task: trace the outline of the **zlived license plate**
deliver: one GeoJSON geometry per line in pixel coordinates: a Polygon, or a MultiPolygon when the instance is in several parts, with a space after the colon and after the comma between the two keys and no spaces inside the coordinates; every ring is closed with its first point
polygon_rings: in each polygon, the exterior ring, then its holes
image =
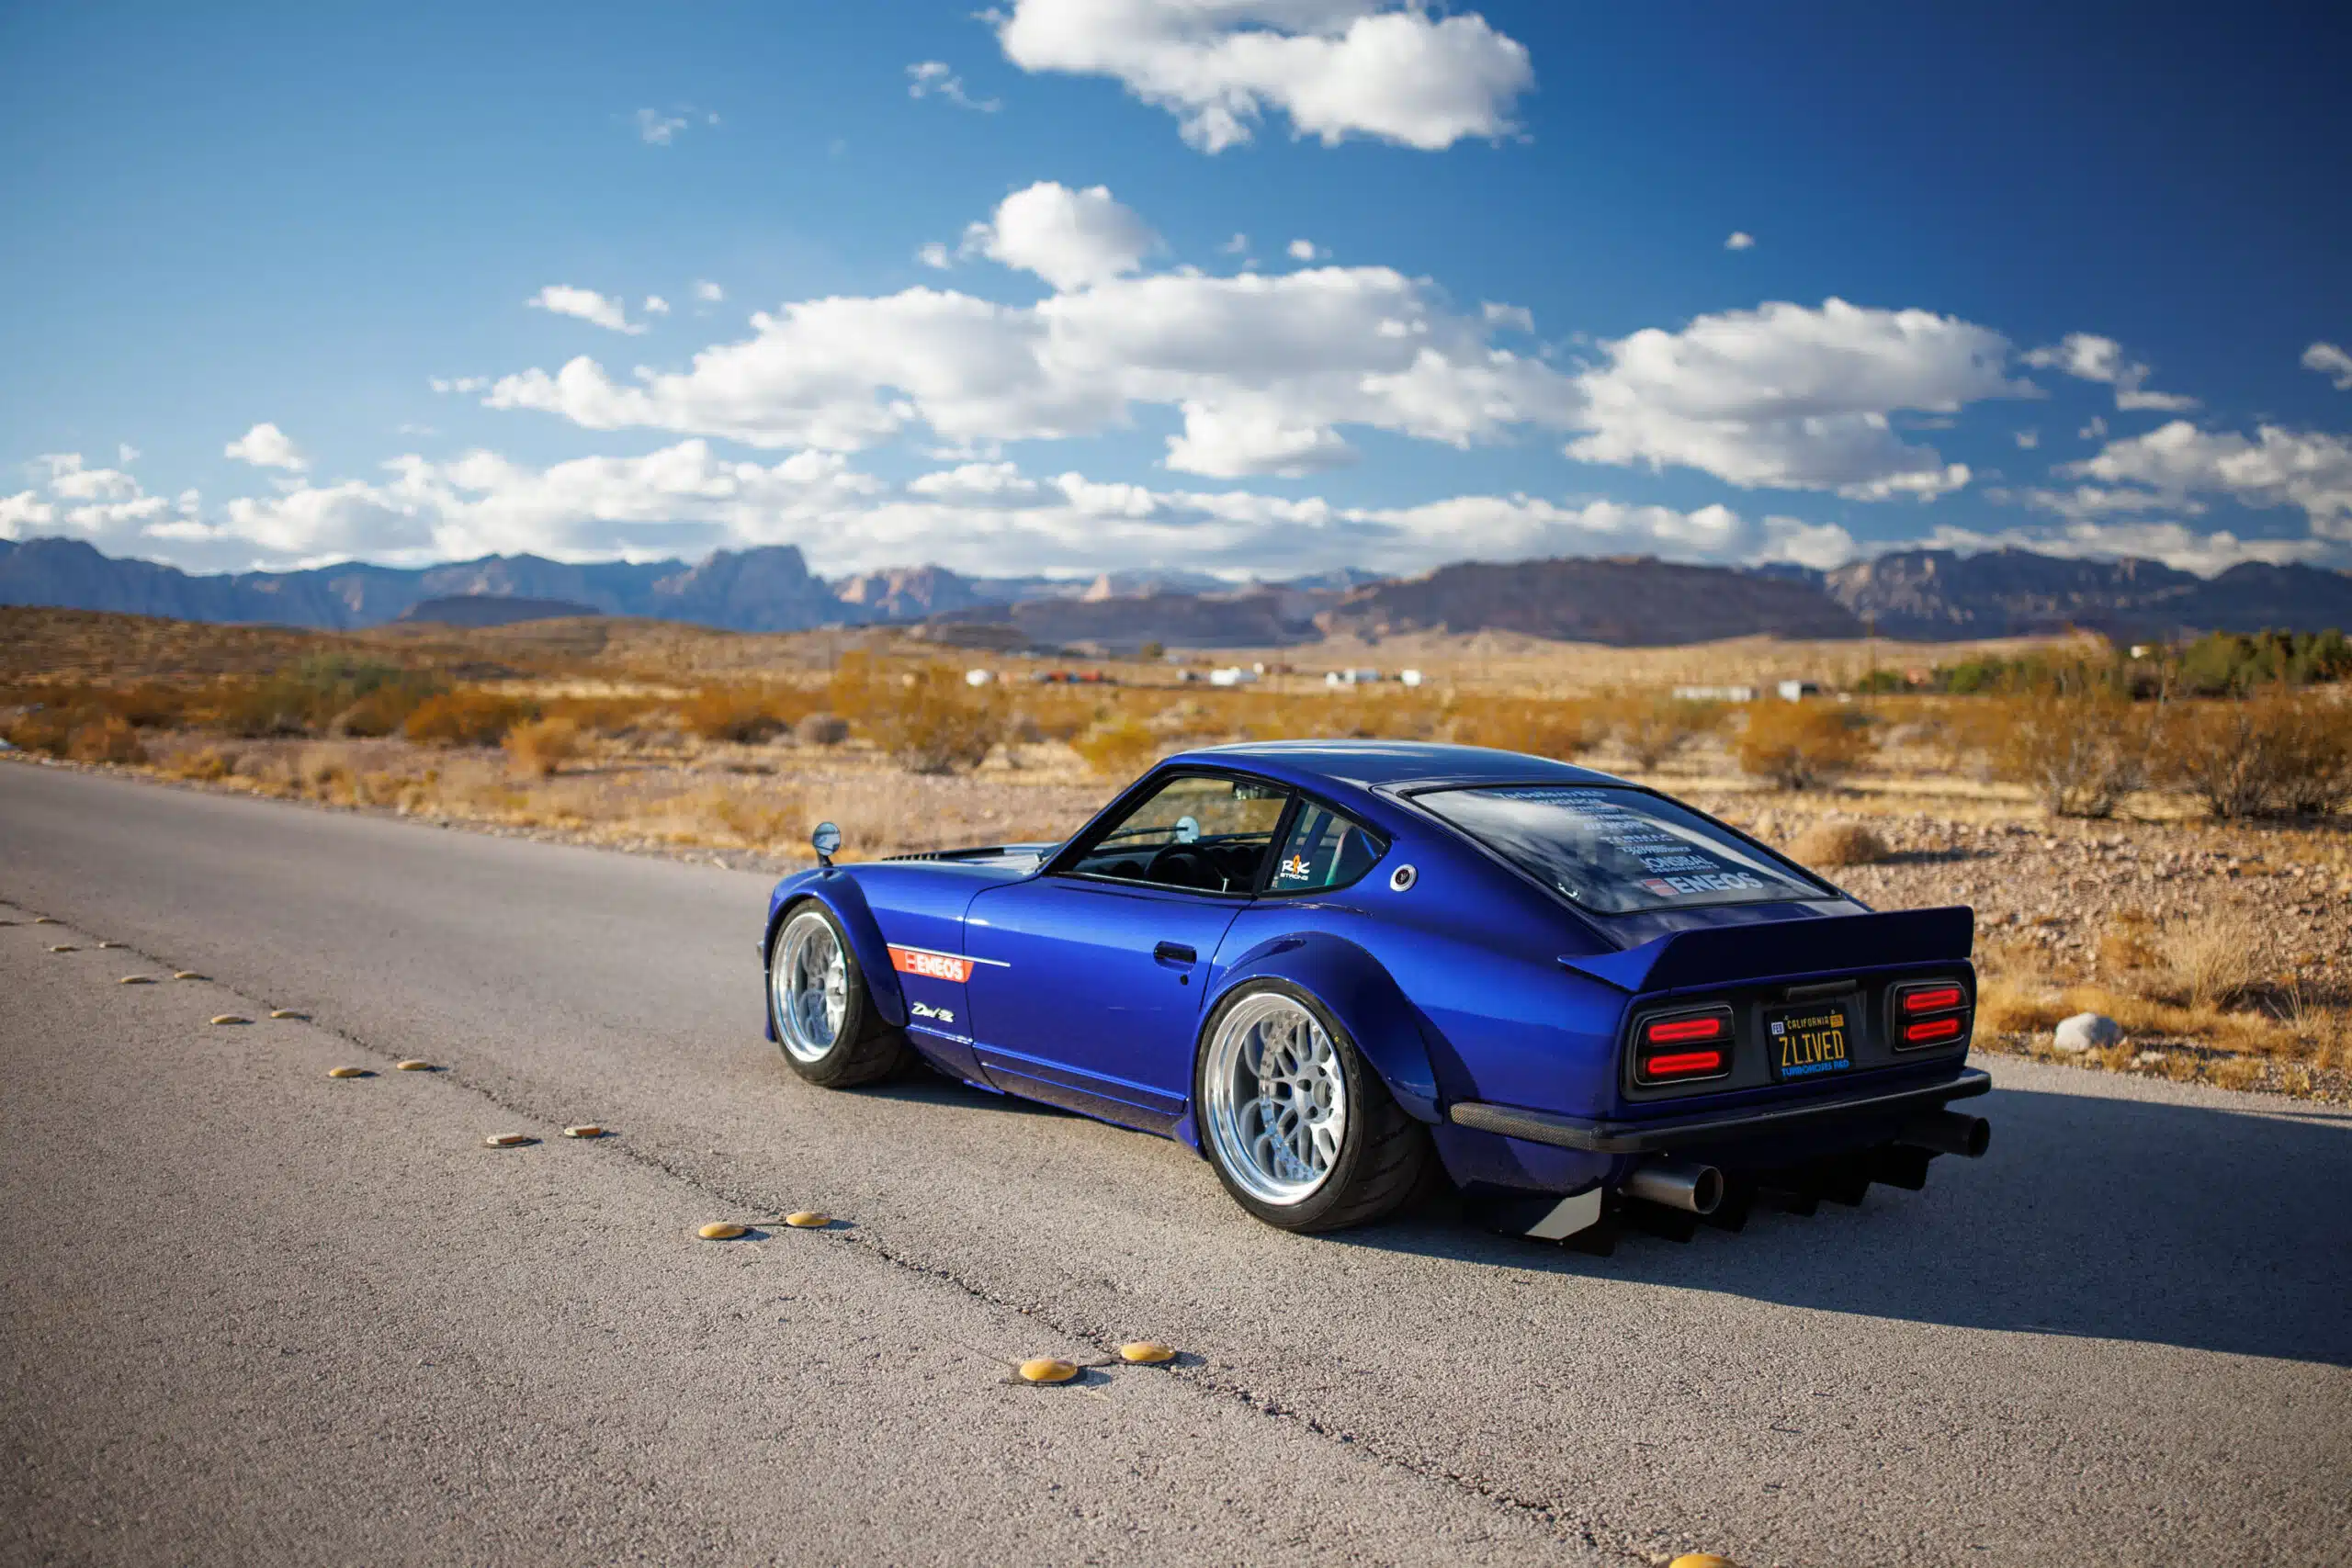
{"type": "Polygon", "coordinates": [[[1850,1026],[1846,1002],[1809,1003],[1765,1010],[1765,1032],[1773,1077],[1777,1081],[1813,1077],[1851,1069],[1850,1026]]]}

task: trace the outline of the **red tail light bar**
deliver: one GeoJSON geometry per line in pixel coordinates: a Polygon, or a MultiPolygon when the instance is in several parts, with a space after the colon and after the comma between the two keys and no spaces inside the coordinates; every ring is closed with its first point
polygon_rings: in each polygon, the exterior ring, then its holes
{"type": "Polygon", "coordinates": [[[1970,998],[1967,988],[1957,981],[1912,982],[1894,987],[1890,997],[1894,1050],[1912,1050],[1964,1041],[1968,1035],[1970,998]]]}
{"type": "Polygon", "coordinates": [[[1727,1006],[1666,1014],[1646,1020],[1638,1028],[1635,1044],[1636,1080],[1645,1084],[1688,1081],[1723,1076],[1729,1072],[1735,1034],[1732,1013],[1727,1006]]]}

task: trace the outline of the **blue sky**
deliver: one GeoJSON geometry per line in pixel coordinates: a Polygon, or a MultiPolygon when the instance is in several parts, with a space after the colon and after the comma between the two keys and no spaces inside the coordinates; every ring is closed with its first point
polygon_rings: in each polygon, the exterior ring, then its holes
{"type": "Polygon", "coordinates": [[[789,541],[825,572],[934,559],[974,572],[1186,567],[1238,576],[1579,552],[1826,563],[1913,542],[2153,556],[2208,572],[2250,558],[2352,566],[2352,136],[2335,69],[2352,29],[2319,11],[2223,14],[2161,6],[1408,6],[1390,0],[1009,0],[990,17],[963,3],[321,6],[22,6],[0,13],[0,198],[12,239],[0,252],[0,537],[61,534],[201,570],[525,550],[586,559],[789,541]]]}

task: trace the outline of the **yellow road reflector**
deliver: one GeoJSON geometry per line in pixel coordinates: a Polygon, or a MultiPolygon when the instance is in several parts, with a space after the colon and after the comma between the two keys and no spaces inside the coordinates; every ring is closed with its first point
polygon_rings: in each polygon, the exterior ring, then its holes
{"type": "Polygon", "coordinates": [[[1034,1383],[1064,1383],[1078,1376],[1080,1369],[1071,1362],[1049,1358],[1026,1359],[1018,1365],[1017,1373],[1023,1381],[1034,1383]]]}
{"type": "Polygon", "coordinates": [[[151,985],[156,983],[152,976],[141,975],[121,976],[118,983],[121,985],[151,985]]]}
{"type": "Polygon", "coordinates": [[[607,1130],[601,1125],[593,1123],[568,1126],[563,1129],[563,1136],[578,1139],[594,1139],[607,1136],[607,1130]]]}
{"type": "Polygon", "coordinates": [[[207,979],[206,976],[192,970],[179,970],[175,971],[172,977],[175,980],[201,981],[207,979]]]}
{"type": "Polygon", "coordinates": [[[273,1020],[308,1021],[308,1015],[298,1010],[284,1009],[277,1009],[271,1010],[267,1016],[273,1020]]]}
{"type": "Polygon", "coordinates": [[[54,918],[46,916],[38,916],[30,922],[35,925],[48,925],[59,923],[54,918]]]}
{"type": "Polygon", "coordinates": [[[75,952],[79,950],[74,944],[52,944],[47,950],[53,953],[67,953],[75,952]]]}
{"type": "Polygon", "coordinates": [[[795,1228],[824,1228],[831,1223],[831,1217],[824,1213],[812,1211],[797,1211],[785,1216],[785,1224],[795,1228]]]}
{"type": "Polygon", "coordinates": [[[241,1025],[249,1025],[252,1021],[243,1016],[232,1014],[214,1015],[209,1021],[213,1025],[220,1026],[241,1025]]]}
{"type": "Polygon", "coordinates": [[[1732,1560],[1713,1553],[1690,1553],[1678,1556],[1671,1560],[1668,1568],[1737,1568],[1732,1560]]]}
{"type": "Polygon", "coordinates": [[[528,1134],[517,1133],[504,1133],[486,1136],[485,1145],[491,1147],[508,1147],[527,1145],[538,1142],[537,1138],[528,1134]]]}
{"type": "Polygon", "coordinates": [[[1174,1359],[1177,1353],[1172,1348],[1157,1342],[1141,1341],[1124,1344],[1118,1348],[1118,1353],[1123,1360],[1132,1364],[1160,1364],[1174,1359]]]}
{"type": "Polygon", "coordinates": [[[395,1069],[401,1071],[434,1071],[438,1070],[434,1064],[421,1059],[406,1059],[395,1063],[395,1069]]]}
{"type": "Polygon", "coordinates": [[[699,1226],[696,1235],[703,1240],[728,1240],[741,1238],[747,1234],[748,1227],[739,1224],[721,1222],[715,1222],[699,1226]]]}
{"type": "Polygon", "coordinates": [[[333,1078],[344,1079],[367,1077],[374,1075],[369,1070],[362,1067],[344,1066],[329,1068],[327,1076],[333,1078]]]}
{"type": "Polygon", "coordinates": [[[96,948],[103,950],[119,949],[123,944],[118,942],[110,941],[101,941],[96,944],[96,948]]]}

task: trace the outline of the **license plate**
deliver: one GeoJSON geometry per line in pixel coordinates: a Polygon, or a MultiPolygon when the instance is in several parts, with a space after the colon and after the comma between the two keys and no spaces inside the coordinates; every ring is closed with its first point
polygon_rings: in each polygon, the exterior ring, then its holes
{"type": "Polygon", "coordinates": [[[1849,1070],[1853,1065],[1850,1051],[1851,1029],[1846,1001],[1799,1004],[1767,1010],[1764,1014],[1765,1033],[1772,1075],[1776,1080],[1804,1078],[1849,1070]]]}

